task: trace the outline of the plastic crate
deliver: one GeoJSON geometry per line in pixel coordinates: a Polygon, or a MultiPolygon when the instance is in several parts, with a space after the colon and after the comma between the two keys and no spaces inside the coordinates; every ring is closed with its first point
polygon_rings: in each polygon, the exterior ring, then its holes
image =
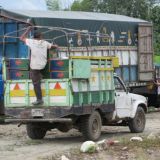
{"type": "Polygon", "coordinates": [[[8,67],[10,68],[8,69],[16,69],[25,70],[29,70],[29,59],[24,59],[15,58],[7,60],[9,61],[8,67]]]}
{"type": "Polygon", "coordinates": [[[50,72],[55,71],[68,71],[69,67],[69,60],[51,60],[50,58],[49,63],[49,71],[52,71],[50,72]]]}
{"type": "Polygon", "coordinates": [[[28,79],[30,78],[30,72],[29,71],[19,70],[8,70],[8,74],[7,79],[11,80],[15,80],[28,79]]]}
{"type": "Polygon", "coordinates": [[[69,78],[69,72],[57,71],[53,72],[50,72],[50,78],[53,79],[58,79],[65,78],[69,78]]]}

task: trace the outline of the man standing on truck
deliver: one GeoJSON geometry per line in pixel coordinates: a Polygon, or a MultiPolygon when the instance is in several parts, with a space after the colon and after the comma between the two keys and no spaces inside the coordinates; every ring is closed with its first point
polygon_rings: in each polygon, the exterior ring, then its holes
{"type": "Polygon", "coordinates": [[[33,39],[30,38],[26,38],[28,33],[32,30],[32,27],[28,27],[26,31],[21,35],[20,40],[24,42],[30,49],[31,53],[30,60],[30,69],[31,77],[34,88],[34,89],[36,96],[37,100],[31,104],[35,105],[39,105],[43,104],[42,94],[41,85],[41,78],[42,80],[41,69],[42,71],[45,67],[47,63],[47,49],[53,48],[57,48],[57,45],[53,45],[50,43],[44,40],[42,40],[42,34],[39,32],[34,32],[33,39]]]}

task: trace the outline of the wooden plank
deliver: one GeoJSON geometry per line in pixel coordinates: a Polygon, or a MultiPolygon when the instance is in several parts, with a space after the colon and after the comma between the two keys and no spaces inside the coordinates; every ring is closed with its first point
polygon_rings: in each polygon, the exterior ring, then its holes
{"type": "Polygon", "coordinates": [[[148,81],[153,80],[154,71],[153,66],[153,32],[152,25],[150,24],[140,24],[138,30],[138,62],[138,77],[140,81],[148,81]]]}

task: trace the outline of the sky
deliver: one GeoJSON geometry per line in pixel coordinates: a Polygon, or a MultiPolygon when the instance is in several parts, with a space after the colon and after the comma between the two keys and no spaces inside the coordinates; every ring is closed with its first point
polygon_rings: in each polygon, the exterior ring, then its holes
{"type": "Polygon", "coordinates": [[[47,10],[47,9],[46,5],[45,0],[0,0],[0,6],[1,6],[6,9],[24,9],[24,7],[27,11],[27,9],[30,10],[47,10]]]}
{"type": "Polygon", "coordinates": [[[60,0],[60,2],[62,6],[62,8],[69,8],[69,6],[75,1],[73,0],[60,0]]]}
{"type": "MultiPolygon", "coordinates": [[[[35,10],[47,10],[46,3],[45,5],[45,0],[0,0],[0,6],[1,6],[6,9],[22,9],[26,8],[24,9],[35,10]]],[[[60,4],[62,9],[66,8],[70,8],[69,7],[73,2],[75,0],[60,0],[60,4]]]]}

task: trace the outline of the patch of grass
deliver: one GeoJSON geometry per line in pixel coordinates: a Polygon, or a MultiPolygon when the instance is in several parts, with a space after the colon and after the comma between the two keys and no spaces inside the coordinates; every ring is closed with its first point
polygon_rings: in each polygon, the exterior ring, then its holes
{"type": "Polygon", "coordinates": [[[127,146],[131,148],[133,147],[137,147],[145,149],[149,148],[158,147],[159,149],[160,145],[160,138],[152,139],[147,139],[146,137],[142,139],[144,140],[141,142],[134,141],[132,142],[128,139],[123,138],[121,141],[122,145],[127,146]]]}
{"type": "Polygon", "coordinates": [[[35,145],[45,143],[41,140],[34,140],[30,139],[24,142],[26,143],[24,144],[29,145],[35,145]]]}

